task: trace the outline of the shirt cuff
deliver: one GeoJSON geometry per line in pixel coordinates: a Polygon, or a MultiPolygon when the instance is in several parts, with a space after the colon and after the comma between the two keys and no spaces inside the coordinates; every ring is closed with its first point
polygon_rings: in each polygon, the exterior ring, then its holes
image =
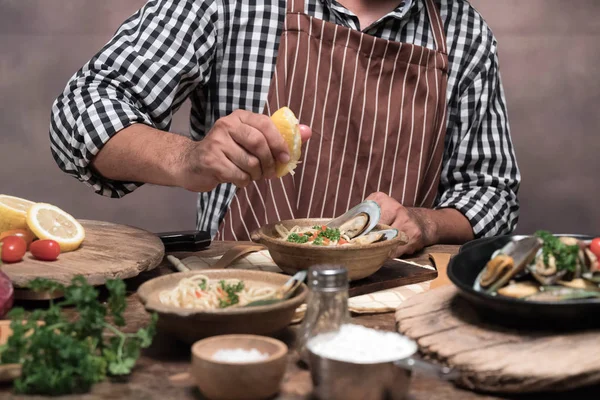
{"type": "Polygon", "coordinates": [[[95,171],[90,164],[94,157],[111,138],[123,129],[137,123],[141,123],[154,127],[152,120],[146,115],[127,103],[115,100],[104,99],[89,106],[79,117],[75,126],[78,135],[74,135],[72,140],[78,142],[72,144],[74,159],[74,166],[78,179],[87,185],[93,188],[96,193],[109,197],[120,198],[140,187],[144,183],[112,180],[102,176],[95,171]]]}

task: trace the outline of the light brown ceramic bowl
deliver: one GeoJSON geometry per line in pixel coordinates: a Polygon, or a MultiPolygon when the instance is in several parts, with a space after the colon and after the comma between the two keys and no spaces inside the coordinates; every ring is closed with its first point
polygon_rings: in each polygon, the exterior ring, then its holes
{"type": "Polygon", "coordinates": [[[176,273],[152,279],[140,286],[137,292],[141,301],[149,312],[157,312],[159,316],[158,326],[161,330],[170,334],[181,340],[191,344],[197,340],[211,336],[227,334],[253,334],[264,335],[276,333],[289,325],[293,318],[296,308],[304,302],[308,292],[306,285],[302,284],[290,299],[270,305],[209,310],[189,309],[165,305],[160,302],[159,294],[162,290],[174,288],[182,278],[201,273],[207,276],[212,280],[229,279],[239,279],[251,284],[259,284],[271,286],[275,288],[283,284],[289,279],[287,275],[270,272],[247,270],[204,270],[176,273]]]}
{"type": "MultiPolygon", "coordinates": [[[[252,241],[265,245],[274,261],[283,271],[289,274],[293,274],[300,270],[304,270],[319,264],[334,264],[346,266],[350,280],[357,280],[368,277],[379,270],[386,260],[392,256],[394,250],[400,245],[407,243],[406,235],[401,231],[394,239],[366,245],[338,246],[333,247],[291,243],[281,239],[275,229],[275,224],[280,224],[289,229],[295,226],[305,227],[325,224],[329,219],[293,219],[265,225],[252,234],[252,241]]],[[[391,229],[388,225],[378,224],[374,230],[391,229]]]]}
{"type": "Polygon", "coordinates": [[[278,340],[262,336],[248,335],[225,335],[206,339],[196,342],[192,347],[192,361],[191,374],[194,381],[204,396],[213,400],[254,400],[270,398],[278,392],[286,369],[288,348],[284,343],[278,340]],[[257,362],[236,363],[216,361],[211,358],[219,349],[241,349],[247,350],[255,349],[262,353],[266,353],[270,356],[265,360],[257,362]]]}

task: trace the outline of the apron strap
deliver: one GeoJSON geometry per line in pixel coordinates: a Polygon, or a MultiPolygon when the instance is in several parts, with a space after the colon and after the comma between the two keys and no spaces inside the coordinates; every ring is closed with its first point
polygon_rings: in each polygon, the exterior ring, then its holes
{"type": "Polygon", "coordinates": [[[287,12],[290,13],[304,13],[304,0],[287,0],[287,12]]]}
{"type": "MultiPolygon", "coordinates": [[[[425,0],[428,16],[431,28],[433,33],[437,51],[447,54],[446,38],[444,33],[444,29],[442,19],[440,15],[439,9],[434,2],[434,0],[425,0]]],[[[288,0],[293,1],[295,0],[288,0]]]]}

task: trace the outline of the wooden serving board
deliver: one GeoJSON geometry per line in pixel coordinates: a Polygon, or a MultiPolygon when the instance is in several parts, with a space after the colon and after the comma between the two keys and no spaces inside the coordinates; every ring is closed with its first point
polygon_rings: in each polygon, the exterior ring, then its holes
{"type": "Polygon", "coordinates": [[[534,331],[498,326],[482,321],[472,306],[465,300],[457,295],[457,290],[452,286],[446,286],[414,296],[401,305],[395,314],[399,332],[417,341],[424,356],[458,369],[463,374],[457,384],[466,388],[489,392],[506,393],[516,393],[562,391],[600,383],[600,330],[577,331],[558,333],[538,330],[534,331]]]}
{"type": "Polygon", "coordinates": [[[438,275],[437,271],[416,266],[412,264],[396,260],[388,260],[376,273],[366,278],[356,281],[350,282],[349,295],[351,297],[372,293],[379,291],[398,287],[427,281],[435,279],[438,275]]]}
{"type": "Polygon", "coordinates": [[[20,299],[32,300],[59,297],[59,293],[48,293],[38,294],[22,288],[35,278],[45,278],[54,280],[67,285],[75,275],[83,275],[91,285],[102,285],[109,279],[119,278],[123,279],[133,277],[143,271],[151,269],[159,265],[164,255],[164,247],[160,239],[152,233],[133,227],[105,222],[81,220],[86,233],[86,237],[80,248],[75,251],[61,254],[57,260],[52,262],[40,261],[32,257],[30,253],[26,253],[23,261],[12,264],[3,264],[2,269],[11,279],[15,288],[15,298],[20,299]]]}

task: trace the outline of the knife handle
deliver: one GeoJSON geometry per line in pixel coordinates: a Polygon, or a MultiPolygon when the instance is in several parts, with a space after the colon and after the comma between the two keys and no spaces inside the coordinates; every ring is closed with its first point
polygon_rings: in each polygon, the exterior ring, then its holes
{"type": "Polygon", "coordinates": [[[209,233],[205,231],[178,231],[176,232],[167,232],[157,233],[157,235],[164,244],[166,253],[173,252],[198,251],[211,245],[211,237],[209,233]]]}

